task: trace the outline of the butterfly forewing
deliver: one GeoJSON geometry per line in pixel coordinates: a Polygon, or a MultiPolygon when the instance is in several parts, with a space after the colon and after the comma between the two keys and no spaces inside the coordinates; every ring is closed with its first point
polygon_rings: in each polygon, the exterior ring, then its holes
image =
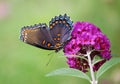
{"type": "Polygon", "coordinates": [[[22,41],[26,42],[27,43],[40,48],[49,49],[54,49],[54,42],[51,37],[49,30],[46,24],[37,24],[39,25],[29,26],[23,27],[21,31],[21,37],[20,37],[22,41]]]}

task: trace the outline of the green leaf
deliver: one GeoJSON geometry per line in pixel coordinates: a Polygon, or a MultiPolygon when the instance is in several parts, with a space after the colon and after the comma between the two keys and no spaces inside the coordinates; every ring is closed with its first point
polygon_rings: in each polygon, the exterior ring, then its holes
{"type": "Polygon", "coordinates": [[[103,64],[97,72],[96,77],[97,79],[106,71],[114,65],[117,65],[115,64],[120,63],[120,58],[111,58],[110,60],[103,64]]]}
{"type": "Polygon", "coordinates": [[[91,79],[87,76],[89,75],[87,75],[83,72],[76,69],[68,68],[60,68],[62,69],[58,69],[52,72],[51,72],[45,76],[51,76],[60,75],[71,76],[83,78],[88,80],[89,82],[90,80],[91,79]]]}

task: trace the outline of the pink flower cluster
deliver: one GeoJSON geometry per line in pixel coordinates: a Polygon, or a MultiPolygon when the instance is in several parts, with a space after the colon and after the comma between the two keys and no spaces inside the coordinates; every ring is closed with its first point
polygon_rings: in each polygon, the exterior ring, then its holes
{"type": "Polygon", "coordinates": [[[94,71],[97,71],[103,63],[104,63],[111,58],[110,43],[110,42],[106,35],[102,33],[100,29],[96,26],[95,25],[88,22],[76,22],[75,24],[74,22],[73,28],[74,28],[71,35],[71,39],[66,44],[64,47],[64,53],[67,57],[67,63],[69,64],[70,68],[75,68],[80,70],[84,72],[88,72],[87,71],[89,67],[88,63],[87,58],[88,57],[84,56],[87,52],[89,50],[91,50],[92,51],[90,55],[92,60],[92,62],[95,56],[99,56],[99,57],[104,60],[102,60],[96,63],[93,67],[94,71]]]}

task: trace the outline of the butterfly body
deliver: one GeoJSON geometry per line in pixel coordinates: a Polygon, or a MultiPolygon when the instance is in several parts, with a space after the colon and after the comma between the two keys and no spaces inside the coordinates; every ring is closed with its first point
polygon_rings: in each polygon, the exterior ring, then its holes
{"type": "Polygon", "coordinates": [[[72,27],[72,21],[70,20],[70,16],[69,18],[66,14],[62,15],[56,16],[54,18],[53,17],[49,23],[49,27],[44,23],[36,24],[33,26],[27,26],[22,28],[21,30],[21,34],[20,39],[24,42],[37,47],[49,50],[55,50],[57,52],[61,49],[62,49],[65,44],[69,39],[71,35],[72,27]]]}

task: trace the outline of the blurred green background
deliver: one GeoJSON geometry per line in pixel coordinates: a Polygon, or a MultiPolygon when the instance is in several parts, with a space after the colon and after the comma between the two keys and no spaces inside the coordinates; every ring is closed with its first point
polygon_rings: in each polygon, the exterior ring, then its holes
{"type": "MultiPolygon", "coordinates": [[[[108,37],[111,41],[111,48],[113,55],[114,56],[118,56],[119,58],[120,50],[120,0],[0,0],[0,84],[89,84],[89,82],[83,79],[81,79],[73,77],[59,76],[49,77],[45,77],[46,74],[54,70],[59,68],[68,67],[66,63],[66,62],[65,58],[60,58],[59,56],[64,54],[62,52],[58,53],[55,53],[52,51],[43,50],[26,44],[19,40],[20,33],[21,27],[29,25],[32,25],[36,23],[44,22],[48,24],[52,17],[56,16],[57,15],[67,13],[71,18],[74,22],[77,21],[88,21],[95,24],[96,25],[101,28],[101,29],[108,37]],[[52,60],[47,67],[46,64],[50,58],[49,53],[52,53],[54,56],[52,60]]],[[[118,64],[104,74],[100,79],[100,83],[98,84],[120,84],[120,68],[119,64],[118,64]]]]}

